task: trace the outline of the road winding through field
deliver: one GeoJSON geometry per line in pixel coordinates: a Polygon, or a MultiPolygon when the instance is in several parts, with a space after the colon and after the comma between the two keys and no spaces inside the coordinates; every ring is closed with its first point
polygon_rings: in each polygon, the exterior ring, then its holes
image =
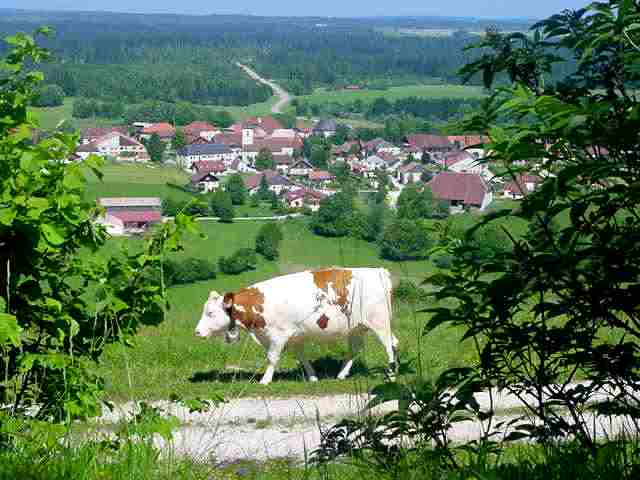
{"type": "Polygon", "coordinates": [[[284,108],[291,100],[291,95],[279,85],[271,80],[265,79],[247,65],[237,62],[236,65],[240,68],[250,77],[258,82],[268,86],[273,90],[275,95],[279,97],[279,100],[271,107],[271,112],[275,114],[281,114],[284,108]]]}

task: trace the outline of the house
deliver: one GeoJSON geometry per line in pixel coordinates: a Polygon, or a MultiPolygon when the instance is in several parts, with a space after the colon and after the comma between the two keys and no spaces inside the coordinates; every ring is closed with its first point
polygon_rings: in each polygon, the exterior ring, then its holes
{"type": "Polygon", "coordinates": [[[251,144],[243,144],[242,151],[242,157],[245,162],[252,163],[258,155],[261,150],[268,150],[274,155],[286,155],[293,156],[295,151],[295,150],[303,148],[303,140],[297,136],[292,138],[280,137],[270,137],[262,139],[254,139],[251,144]]]}
{"type": "Polygon", "coordinates": [[[208,161],[233,162],[237,156],[227,145],[216,143],[208,143],[206,144],[197,144],[187,145],[177,151],[177,159],[179,164],[186,169],[191,169],[192,164],[196,162],[208,161]]]}
{"type": "Polygon", "coordinates": [[[432,160],[437,160],[442,158],[444,154],[452,150],[453,146],[452,144],[446,136],[431,134],[415,134],[406,136],[406,146],[416,151],[422,152],[421,158],[424,153],[429,155],[432,160]]]}
{"type": "Polygon", "coordinates": [[[422,181],[423,175],[428,171],[423,165],[416,162],[412,162],[410,163],[399,167],[397,171],[397,177],[398,181],[402,184],[416,183],[422,181]]]}
{"type": "Polygon", "coordinates": [[[284,197],[285,202],[289,208],[308,208],[313,211],[317,211],[320,207],[320,203],[327,195],[312,189],[305,188],[301,188],[296,190],[286,193],[284,197]]]}
{"type": "Polygon", "coordinates": [[[542,180],[540,177],[528,174],[521,174],[523,175],[518,175],[504,187],[503,196],[505,198],[517,200],[523,198],[537,189],[542,180]]]}
{"type": "Polygon", "coordinates": [[[337,130],[337,121],[330,119],[324,119],[319,121],[313,129],[312,135],[317,136],[323,136],[326,138],[333,136],[337,130]]]}
{"type": "Polygon", "coordinates": [[[282,174],[287,175],[292,165],[297,161],[294,157],[284,154],[277,155],[273,155],[274,162],[276,170],[282,174]]]}
{"type": "Polygon", "coordinates": [[[452,213],[460,212],[465,209],[476,208],[482,211],[486,209],[493,199],[493,195],[484,179],[480,175],[469,173],[442,172],[437,175],[428,183],[428,187],[432,190],[434,198],[447,202],[450,206],[452,213]]]}
{"type": "Polygon", "coordinates": [[[112,132],[87,144],[78,145],[75,154],[83,160],[92,154],[113,158],[119,161],[142,162],[149,162],[149,156],[144,145],[135,139],[117,132],[112,132]]]}
{"type": "Polygon", "coordinates": [[[208,122],[200,121],[195,121],[183,127],[183,131],[186,137],[197,138],[201,138],[209,142],[211,142],[215,136],[219,134],[220,130],[216,127],[208,122]]]}
{"type": "Polygon", "coordinates": [[[376,170],[386,170],[387,166],[387,161],[376,155],[372,155],[359,162],[360,170],[365,173],[369,176],[373,175],[376,170]]]}
{"type": "Polygon", "coordinates": [[[114,234],[120,234],[141,233],[153,225],[162,221],[161,206],[161,199],[156,197],[104,197],[98,199],[98,204],[105,209],[105,215],[97,221],[103,225],[114,234]]]}
{"type": "Polygon", "coordinates": [[[167,142],[171,141],[175,136],[176,131],[174,127],[170,124],[165,122],[159,123],[154,123],[149,126],[142,128],[139,133],[139,137],[142,139],[149,139],[154,133],[158,135],[162,141],[167,142]]]}
{"type": "Polygon", "coordinates": [[[445,169],[453,172],[462,173],[474,173],[480,175],[484,175],[487,170],[487,166],[476,159],[472,154],[465,150],[456,150],[458,151],[453,151],[444,155],[442,162],[445,169]]]}
{"type": "Polygon", "coordinates": [[[387,141],[382,138],[376,138],[364,143],[362,147],[367,153],[372,154],[388,153],[389,154],[397,155],[401,153],[402,149],[391,143],[387,141]]]}
{"type": "Polygon", "coordinates": [[[267,116],[265,117],[251,117],[245,121],[244,125],[250,125],[255,126],[260,128],[266,132],[266,135],[273,135],[274,131],[284,129],[284,127],[280,121],[271,116],[267,116]]]}
{"type": "Polygon", "coordinates": [[[261,181],[263,176],[265,177],[270,191],[274,192],[278,195],[296,188],[296,185],[287,178],[283,176],[278,172],[274,170],[266,170],[253,175],[247,179],[246,178],[245,184],[249,193],[253,195],[259,191],[261,181]]]}
{"type": "Polygon", "coordinates": [[[287,138],[292,139],[299,135],[298,134],[295,129],[286,129],[283,128],[279,129],[275,129],[270,136],[272,138],[287,138]]]}
{"type": "Polygon", "coordinates": [[[387,151],[381,151],[376,155],[385,162],[385,166],[386,170],[390,172],[394,172],[400,167],[401,163],[401,159],[394,154],[387,151]]]}
{"type": "Polygon", "coordinates": [[[334,177],[330,172],[322,170],[312,170],[308,175],[309,182],[318,187],[325,188],[333,181],[334,177]]]}
{"type": "Polygon", "coordinates": [[[212,171],[203,171],[198,173],[197,173],[190,178],[190,183],[203,193],[206,193],[214,191],[218,189],[220,185],[220,181],[219,177],[215,175],[212,171]]]}
{"type": "Polygon", "coordinates": [[[207,161],[202,161],[192,162],[191,169],[197,173],[211,172],[212,173],[219,176],[227,174],[228,168],[223,161],[217,161],[205,160],[207,161]]]}
{"type": "MultiPolygon", "coordinates": [[[[80,131],[80,142],[82,145],[91,143],[111,133],[119,133],[123,135],[128,135],[128,127],[124,126],[113,126],[111,127],[92,127],[82,128],[80,131]]],[[[37,141],[33,143],[38,143],[37,141]]]]}
{"type": "Polygon", "coordinates": [[[294,176],[302,176],[306,177],[312,172],[314,168],[310,161],[305,158],[301,158],[294,162],[289,169],[289,175],[294,176]]]}

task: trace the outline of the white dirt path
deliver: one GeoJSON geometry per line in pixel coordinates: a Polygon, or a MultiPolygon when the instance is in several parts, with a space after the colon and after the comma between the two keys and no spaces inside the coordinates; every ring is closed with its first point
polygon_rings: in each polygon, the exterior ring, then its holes
{"type": "MultiPolygon", "coordinates": [[[[326,429],[344,418],[370,414],[379,415],[397,408],[395,401],[378,407],[372,413],[363,410],[371,397],[367,395],[349,395],[345,394],[319,397],[269,398],[245,398],[233,400],[204,413],[190,413],[186,408],[167,401],[151,402],[156,406],[180,419],[182,426],[176,431],[170,446],[159,440],[158,445],[163,449],[172,448],[175,453],[192,457],[199,460],[225,463],[243,459],[262,461],[274,458],[291,457],[303,460],[320,445],[321,429],[326,429]]],[[[629,430],[632,426],[622,418],[605,419],[589,417],[596,435],[614,434],[629,430]]],[[[452,440],[462,442],[476,439],[482,434],[481,425],[473,420],[456,424],[451,431],[452,440]]],[[[520,401],[512,395],[498,395],[493,392],[494,410],[506,412],[499,420],[509,420],[515,418],[514,413],[507,410],[522,407],[520,401]]],[[[129,417],[135,410],[134,403],[126,403],[100,417],[100,423],[107,424],[129,417]]],[[[475,396],[484,410],[490,407],[490,397],[487,392],[475,396]]],[[[598,399],[607,398],[604,392],[598,399]]]]}
{"type": "Polygon", "coordinates": [[[244,70],[247,75],[258,82],[268,86],[273,90],[275,95],[279,97],[279,100],[272,107],[271,112],[275,114],[280,114],[285,106],[291,101],[292,97],[290,94],[279,85],[271,80],[265,79],[252,69],[244,64],[237,62],[236,65],[243,70],[244,70]]]}

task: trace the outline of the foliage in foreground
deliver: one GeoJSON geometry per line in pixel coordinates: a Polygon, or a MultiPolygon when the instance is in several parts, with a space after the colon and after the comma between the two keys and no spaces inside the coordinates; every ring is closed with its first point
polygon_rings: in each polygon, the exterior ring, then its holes
{"type": "Polygon", "coordinates": [[[582,478],[613,473],[614,478],[633,478],[639,472],[638,443],[600,442],[596,424],[613,429],[623,421],[635,440],[640,429],[640,166],[640,105],[632,89],[640,79],[640,50],[632,37],[640,28],[640,5],[630,0],[608,0],[574,12],[568,10],[538,24],[532,34],[503,34],[491,29],[477,46],[483,54],[461,71],[468,78],[480,73],[489,89],[499,75],[507,75],[513,85],[498,88],[483,105],[483,110],[464,121],[463,131],[488,132],[487,160],[504,168],[506,180],[516,181],[522,173],[542,176],[542,186],[523,200],[519,209],[499,211],[468,230],[463,238],[452,238],[444,251],[452,267],[426,280],[440,289],[433,294],[439,305],[424,312],[432,315],[425,328],[425,335],[446,325],[461,328],[480,359],[474,368],[448,370],[433,382],[419,381],[412,385],[388,384],[376,388],[373,404],[397,400],[399,409],[379,419],[345,421],[326,432],[316,458],[323,463],[345,456],[387,478],[424,478],[436,471],[449,478],[464,470],[474,477],[582,478]],[[504,454],[507,442],[524,439],[540,446],[553,461],[548,465],[525,463],[493,470],[490,462],[504,454]],[[570,54],[578,64],[577,71],[556,85],[546,84],[552,68],[559,59],[556,50],[570,54]],[[498,218],[520,219],[529,223],[528,234],[521,238],[504,228],[511,246],[486,226],[495,225],[498,218]],[[501,420],[493,409],[495,391],[517,397],[522,413],[501,420]],[[452,428],[470,419],[480,426],[480,440],[457,446],[451,437],[452,428]],[[473,394],[485,391],[490,404],[480,405],[473,394]],[[490,252],[481,251],[487,239],[496,247],[490,252]]]}
{"type": "Polygon", "coordinates": [[[41,74],[26,69],[25,63],[44,60],[48,55],[29,35],[19,34],[7,39],[12,48],[2,66],[6,73],[0,79],[0,146],[3,167],[0,171],[0,328],[0,406],[16,419],[28,413],[38,420],[68,421],[98,414],[105,383],[91,371],[107,345],[124,340],[144,325],[157,325],[163,321],[166,308],[164,285],[148,272],[162,269],[165,253],[179,249],[179,240],[183,232],[195,228],[190,218],[179,214],[175,221],[162,225],[155,234],[145,240],[141,253],[103,259],[96,257],[86,262],[82,252],[95,252],[106,243],[106,231],[95,222],[98,211],[96,205],[84,199],[88,169],[100,177],[101,159],[92,157],[81,163],[66,162],[75,150],[78,136],[58,132],[37,144],[31,143],[32,124],[27,116],[27,108],[42,78],[41,74]]]}

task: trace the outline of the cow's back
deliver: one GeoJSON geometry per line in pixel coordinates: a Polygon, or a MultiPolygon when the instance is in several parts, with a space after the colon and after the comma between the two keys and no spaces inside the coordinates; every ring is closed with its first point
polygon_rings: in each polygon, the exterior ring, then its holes
{"type": "Polygon", "coordinates": [[[379,327],[390,322],[391,316],[391,279],[388,270],[380,268],[345,268],[335,267],[297,273],[277,277],[255,284],[250,288],[260,290],[264,296],[264,316],[267,328],[295,330],[297,336],[306,334],[331,336],[344,333],[359,326],[369,327],[372,322],[379,327]]]}

